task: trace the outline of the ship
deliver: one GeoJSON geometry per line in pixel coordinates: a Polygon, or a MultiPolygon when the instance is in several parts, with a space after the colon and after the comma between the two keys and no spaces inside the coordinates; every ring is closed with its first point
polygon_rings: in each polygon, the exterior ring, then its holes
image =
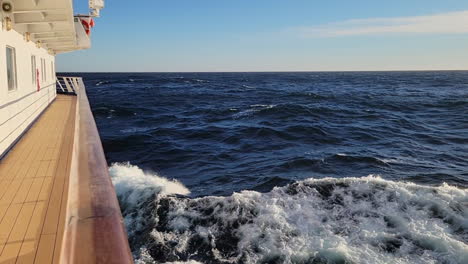
{"type": "Polygon", "coordinates": [[[74,14],[73,0],[0,0],[0,18],[2,22],[0,32],[0,263],[133,263],[132,257],[118,201],[108,172],[108,168],[99,135],[86,93],[84,82],[80,77],[56,76],[56,55],[91,48],[91,32],[104,4],[104,0],[89,0],[89,14],[74,14]]]}

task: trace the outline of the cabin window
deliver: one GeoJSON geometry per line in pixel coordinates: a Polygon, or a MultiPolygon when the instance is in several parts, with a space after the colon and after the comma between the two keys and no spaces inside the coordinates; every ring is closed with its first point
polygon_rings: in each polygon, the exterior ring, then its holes
{"type": "Polygon", "coordinates": [[[40,81],[41,83],[44,82],[44,71],[43,60],[41,57],[40,62],[40,74],[41,76],[40,81]]]}
{"type": "Polygon", "coordinates": [[[46,74],[45,63],[45,59],[41,59],[41,81],[44,82],[46,81],[46,74]]]}
{"type": "Polygon", "coordinates": [[[36,58],[35,56],[31,56],[31,71],[32,83],[34,86],[38,83],[36,83],[37,79],[36,74],[36,58]]]}
{"type": "Polygon", "coordinates": [[[45,70],[45,59],[41,58],[41,81],[42,83],[46,81],[45,70]]]}
{"type": "Polygon", "coordinates": [[[12,47],[8,47],[7,45],[6,50],[7,70],[8,91],[14,91],[17,89],[16,70],[16,58],[15,49],[12,47]]]}
{"type": "Polygon", "coordinates": [[[55,63],[51,62],[51,77],[53,81],[54,77],[54,72],[55,74],[54,65],[54,64],[55,63]]]}

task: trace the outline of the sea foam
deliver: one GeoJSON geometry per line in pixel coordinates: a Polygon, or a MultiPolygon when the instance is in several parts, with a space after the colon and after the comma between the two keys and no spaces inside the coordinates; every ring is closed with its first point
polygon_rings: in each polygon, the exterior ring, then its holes
{"type": "Polygon", "coordinates": [[[422,186],[412,183],[388,181],[379,177],[310,179],[299,181],[283,187],[277,187],[267,193],[244,191],[225,197],[214,197],[190,198],[184,196],[190,192],[181,183],[165,179],[154,174],[144,172],[137,167],[129,164],[113,164],[110,171],[122,208],[134,256],[138,263],[197,263],[192,261],[203,263],[468,263],[468,190],[443,184],[437,187],[422,186]]]}

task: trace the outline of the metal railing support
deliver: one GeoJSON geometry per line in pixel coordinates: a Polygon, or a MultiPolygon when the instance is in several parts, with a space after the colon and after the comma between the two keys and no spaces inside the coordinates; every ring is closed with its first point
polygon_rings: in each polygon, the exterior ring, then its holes
{"type": "Polygon", "coordinates": [[[82,79],[81,77],[73,77],[57,76],[56,80],[57,84],[57,93],[62,94],[77,95],[78,91],[80,90],[80,86],[83,84],[82,79]]]}

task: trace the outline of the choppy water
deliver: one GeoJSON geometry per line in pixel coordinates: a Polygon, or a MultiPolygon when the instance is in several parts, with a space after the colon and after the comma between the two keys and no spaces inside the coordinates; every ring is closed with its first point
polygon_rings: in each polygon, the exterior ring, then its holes
{"type": "Polygon", "coordinates": [[[101,135],[113,178],[123,210],[133,252],[138,261],[144,263],[184,262],[193,261],[204,263],[468,263],[468,72],[393,72],[349,73],[160,73],[82,74],[101,135]]]}

